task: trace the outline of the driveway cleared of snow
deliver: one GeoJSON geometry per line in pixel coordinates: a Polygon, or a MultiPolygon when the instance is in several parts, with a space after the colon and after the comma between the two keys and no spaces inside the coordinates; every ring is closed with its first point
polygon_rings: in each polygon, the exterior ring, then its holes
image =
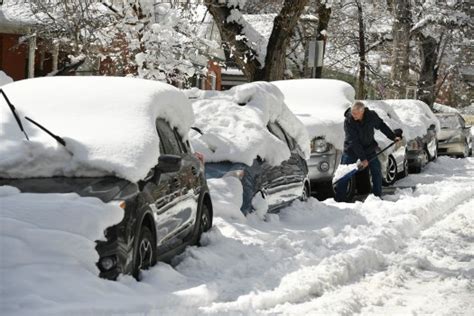
{"type": "MultiPolygon", "coordinates": [[[[412,175],[396,184],[402,188],[382,200],[370,195],[364,203],[336,203],[332,199],[321,202],[311,198],[308,202],[296,202],[279,213],[262,217],[255,214],[243,219],[238,206],[240,190],[238,181],[232,177],[210,181],[216,212],[214,228],[203,236],[202,243],[205,247],[190,247],[170,265],[161,263],[145,273],[143,282],[137,283],[128,275],[115,282],[98,279],[93,273],[86,272],[68,280],[68,285],[53,271],[40,271],[44,282],[32,288],[16,288],[16,293],[8,293],[8,284],[1,283],[2,303],[1,315],[101,314],[194,315],[204,314],[227,315],[243,315],[385,314],[440,314],[473,315],[474,306],[474,158],[460,159],[441,157],[435,162],[429,164],[421,174],[412,175]],[[57,296],[61,289],[75,287],[66,297],[57,296]]],[[[2,267],[2,279],[9,270],[2,267]]]]}

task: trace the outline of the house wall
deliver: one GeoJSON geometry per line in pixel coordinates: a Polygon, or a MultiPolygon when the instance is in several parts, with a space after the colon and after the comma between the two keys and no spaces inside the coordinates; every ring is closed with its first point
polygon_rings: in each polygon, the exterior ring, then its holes
{"type": "Polygon", "coordinates": [[[3,71],[14,80],[19,80],[27,78],[27,66],[28,50],[28,46],[25,44],[18,45],[18,42],[20,35],[8,34],[0,33],[0,69],[3,71]]]}

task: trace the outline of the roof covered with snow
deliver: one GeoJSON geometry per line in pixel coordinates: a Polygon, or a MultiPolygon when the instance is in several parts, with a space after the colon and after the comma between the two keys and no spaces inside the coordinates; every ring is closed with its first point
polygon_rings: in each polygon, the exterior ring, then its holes
{"type": "Polygon", "coordinates": [[[344,112],[354,102],[355,92],[352,86],[345,82],[339,80],[325,79],[299,79],[291,80],[277,81],[273,82],[282,92],[285,98],[285,102],[293,113],[300,119],[307,128],[310,138],[324,136],[326,140],[334,145],[337,149],[342,149],[344,138],[343,121],[344,123],[344,112]]]}
{"type": "Polygon", "coordinates": [[[25,140],[4,98],[0,98],[0,177],[17,178],[61,176],[98,176],[110,174],[133,181],[143,179],[150,169],[156,165],[159,154],[159,140],[155,125],[155,119],[159,117],[166,119],[185,137],[193,121],[193,115],[190,103],[184,94],[172,86],[154,81],[132,78],[106,77],[45,77],[14,82],[2,87],[21,117],[30,141],[25,140]],[[44,132],[24,119],[24,115],[30,117],[66,141],[67,150],[44,132]]]}
{"type": "Polygon", "coordinates": [[[37,23],[37,21],[34,17],[29,7],[29,4],[21,3],[17,3],[11,0],[6,0],[0,7],[0,31],[7,33],[23,33],[27,31],[28,27],[30,27],[37,23]]]}
{"type": "Polygon", "coordinates": [[[399,100],[387,100],[377,101],[378,106],[390,106],[398,116],[403,124],[404,137],[408,139],[408,140],[425,135],[430,125],[434,124],[438,133],[440,130],[440,126],[439,121],[433,113],[427,104],[419,100],[407,99],[401,99],[399,100]]]}
{"type": "Polygon", "coordinates": [[[281,141],[268,131],[267,126],[268,122],[278,122],[297,142],[305,153],[309,156],[309,140],[306,130],[301,122],[291,112],[283,101],[283,96],[275,85],[265,82],[255,82],[237,86],[228,91],[203,91],[195,89],[187,92],[188,96],[195,99],[193,106],[196,118],[195,125],[203,131],[203,135],[196,135],[191,138],[194,148],[205,155],[206,161],[214,162],[223,161],[241,162],[250,165],[257,156],[267,160],[271,164],[276,165],[289,158],[290,154],[287,144],[281,141]]]}

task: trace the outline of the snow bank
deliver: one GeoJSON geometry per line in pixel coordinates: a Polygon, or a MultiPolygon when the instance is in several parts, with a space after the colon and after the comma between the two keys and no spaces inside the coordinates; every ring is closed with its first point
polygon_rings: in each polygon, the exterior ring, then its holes
{"type": "Polygon", "coordinates": [[[6,84],[13,82],[13,79],[7,75],[6,74],[6,73],[0,70],[0,87],[6,84]]]}
{"type": "Polygon", "coordinates": [[[202,91],[195,89],[187,91],[188,97],[194,99],[193,106],[196,119],[195,126],[201,129],[205,135],[197,135],[191,138],[194,148],[205,155],[206,161],[211,162],[227,161],[240,162],[250,165],[258,155],[274,166],[289,158],[290,154],[287,144],[281,141],[268,131],[267,126],[268,122],[278,122],[296,141],[308,157],[309,155],[309,141],[307,132],[302,123],[295,117],[284,103],[282,94],[275,85],[265,82],[255,82],[237,86],[228,91],[202,91]]]}
{"type": "Polygon", "coordinates": [[[95,249],[95,241],[105,238],[103,234],[105,228],[121,221],[123,217],[123,211],[120,207],[104,203],[95,198],[84,198],[74,194],[32,194],[20,193],[16,188],[3,186],[0,189],[0,254],[0,271],[1,275],[0,292],[2,296],[0,314],[7,315],[36,314],[44,308],[53,310],[69,303],[70,298],[76,296],[77,288],[86,278],[95,279],[95,283],[79,290],[86,297],[88,291],[97,293],[102,291],[98,277],[99,271],[95,264],[100,259],[95,249]]]}
{"type": "Polygon", "coordinates": [[[409,140],[425,135],[430,125],[434,124],[436,128],[437,134],[440,130],[440,123],[427,104],[419,100],[405,99],[400,100],[384,100],[378,102],[380,104],[384,103],[392,107],[395,112],[404,124],[403,130],[404,132],[404,136],[409,140]]]}
{"type": "Polygon", "coordinates": [[[342,150],[344,139],[343,123],[345,118],[344,113],[347,108],[351,106],[354,101],[355,91],[348,83],[339,80],[323,79],[298,79],[272,82],[283,92],[285,102],[293,113],[301,120],[306,127],[311,139],[321,136],[324,136],[327,141],[332,144],[338,149],[342,150]]]}
{"type": "Polygon", "coordinates": [[[133,181],[144,178],[149,170],[156,165],[159,154],[159,141],[154,120],[159,117],[168,120],[172,126],[177,127],[180,134],[186,137],[193,120],[192,108],[184,94],[172,86],[158,82],[132,78],[106,77],[47,77],[18,81],[2,87],[21,117],[31,141],[26,141],[8,107],[4,99],[0,98],[0,177],[14,177],[87,176],[99,176],[111,174],[133,181]],[[28,116],[64,139],[67,145],[67,150],[45,133],[24,119],[23,116],[28,116]]]}

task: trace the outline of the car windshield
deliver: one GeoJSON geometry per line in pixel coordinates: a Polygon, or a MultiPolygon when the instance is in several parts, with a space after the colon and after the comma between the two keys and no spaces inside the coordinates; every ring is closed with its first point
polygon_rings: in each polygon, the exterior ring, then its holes
{"type": "Polygon", "coordinates": [[[457,117],[455,116],[438,116],[438,118],[440,122],[441,128],[446,129],[457,129],[461,128],[461,125],[457,117]]]}

